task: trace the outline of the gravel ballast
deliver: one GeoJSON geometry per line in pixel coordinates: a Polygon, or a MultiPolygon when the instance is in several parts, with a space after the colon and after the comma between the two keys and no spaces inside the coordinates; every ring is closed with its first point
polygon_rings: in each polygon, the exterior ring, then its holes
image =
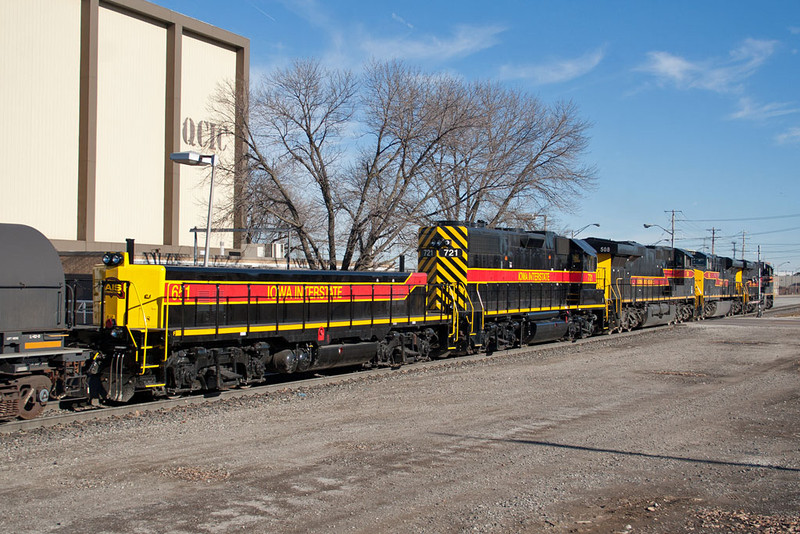
{"type": "Polygon", "coordinates": [[[268,532],[800,532],[800,320],[739,318],[653,329],[636,336],[605,336],[588,343],[551,345],[531,353],[498,353],[489,358],[446,361],[443,365],[409,367],[390,373],[351,376],[347,380],[219,401],[0,435],[1,524],[5,532],[170,533],[251,531],[268,532]]]}

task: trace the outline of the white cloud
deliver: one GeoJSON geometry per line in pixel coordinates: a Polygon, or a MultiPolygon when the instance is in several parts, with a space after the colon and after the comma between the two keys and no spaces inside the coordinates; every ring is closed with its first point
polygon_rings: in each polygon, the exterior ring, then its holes
{"type": "Polygon", "coordinates": [[[776,136],[775,140],[780,144],[789,144],[800,143],[800,127],[793,127],[783,133],[776,136]]]}
{"type": "MultiPolygon", "coordinates": [[[[343,23],[336,18],[336,12],[329,4],[315,0],[280,0],[284,6],[310,25],[319,29],[328,41],[326,49],[317,54],[326,66],[337,68],[359,69],[367,59],[385,60],[389,59],[445,61],[450,59],[464,57],[493,46],[499,42],[498,36],[507,29],[497,24],[471,25],[458,25],[446,36],[431,34],[410,37],[408,31],[396,36],[382,34],[376,35],[363,25],[357,22],[343,23]]],[[[394,11],[391,15],[393,20],[417,32],[414,26],[394,11]]]]}
{"type": "Polygon", "coordinates": [[[395,13],[391,14],[392,19],[406,26],[410,29],[414,28],[415,27],[400,16],[395,13]]]}
{"type": "Polygon", "coordinates": [[[742,91],[742,82],[754,74],[759,67],[774,53],[777,41],[747,39],[741,46],[731,51],[725,59],[715,58],[694,61],[663,51],[654,51],[647,54],[647,61],[636,70],[652,74],[661,84],[671,84],[681,89],[703,89],[720,93],[738,92],[742,91]]]}
{"type": "Polygon", "coordinates": [[[792,26],[794,27],[789,27],[789,30],[791,34],[796,35],[800,34],[800,27],[796,27],[792,26]]]}
{"type": "Polygon", "coordinates": [[[668,80],[680,85],[696,77],[698,72],[702,70],[699,66],[679,57],[666,52],[660,52],[648,52],[648,62],[639,69],[643,71],[648,72],[664,80],[668,80]]]}
{"type": "Polygon", "coordinates": [[[775,117],[792,114],[800,112],[800,108],[790,106],[794,105],[790,103],[776,102],[764,104],[758,104],[754,102],[750,98],[744,97],[739,99],[739,109],[728,117],[734,119],[763,120],[775,117]]]}
{"type": "Polygon", "coordinates": [[[598,66],[605,56],[605,48],[600,48],[576,58],[555,60],[547,63],[522,65],[503,65],[500,69],[500,77],[506,79],[526,79],[540,85],[565,82],[583,76],[598,66]]]}
{"type": "Polygon", "coordinates": [[[445,60],[460,57],[464,57],[493,46],[498,43],[498,35],[506,30],[502,26],[491,24],[483,26],[473,26],[463,25],[457,26],[451,35],[447,37],[428,35],[413,40],[405,37],[385,38],[379,38],[369,35],[362,38],[360,46],[364,52],[378,59],[388,59],[393,58],[402,59],[425,60],[430,59],[445,60]]]}

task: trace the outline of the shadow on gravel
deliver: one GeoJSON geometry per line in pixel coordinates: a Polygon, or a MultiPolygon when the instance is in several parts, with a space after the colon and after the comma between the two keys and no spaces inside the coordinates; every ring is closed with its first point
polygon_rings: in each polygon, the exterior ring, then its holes
{"type": "Polygon", "coordinates": [[[570,450],[601,453],[635,457],[678,461],[702,464],[752,468],[800,473],[800,469],[777,465],[748,463],[740,462],[693,458],[676,456],[653,454],[638,452],[564,444],[534,440],[499,438],[494,438],[444,433],[431,433],[435,435],[464,439],[471,439],[489,442],[498,442],[515,443],[570,450]]]}

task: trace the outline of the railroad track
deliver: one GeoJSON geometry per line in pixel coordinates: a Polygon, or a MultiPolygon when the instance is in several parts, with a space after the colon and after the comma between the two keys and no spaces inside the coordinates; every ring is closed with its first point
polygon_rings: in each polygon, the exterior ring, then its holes
{"type": "MultiPolygon", "coordinates": [[[[248,396],[276,394],[282,391],[319,385],[330,385],[358,378],[394,373],[396,369],[382,368],[354,371],[345,369],[340,372],[288,380],[262,385],[231,389],[212,393],[184,396],[116,406],[102,405],[95,405],[74,410],[67,410],[59,408],[56,403],[51,403],[40,417],[30,420],[17,420],[0,423],[0,433],[9,433],[84,421],[116,417],[138,412],[159,410],[248,396]]],[[[497,352],[489,355],[483,353],[475,355],[441,359],[416,363],[400,368],[404,370],[410,370],[449,365],[456,361],[465,362],[550,350],[559,343],[546,343],[541,345],[529,346],[497,352]]],[[[772,317],[786,317],[800,314],[800,304],[765,310],[762,315],[772,317]]],[[[646,328],[613,335],[614,339],[660,331],[660,328],[652,329],[646,328]]],[[[584,344],[607,340],[610,338],[602,335],[580,340],[574,344],[584,344]]],[[[751,313],[739,317],[755,317],[757,313],[751,313]]]]}
{"type": "Polygon", "coordinates": [[[766,316],[777,317],[786,317],[800,315],[800,304],[786,306],[774,307],[768,310],[763,311],[762,315],[766,316]]]}
{"type": "Polygon", "coordinates": [[[569,345],[578,345],[640,335],[663,330],[662,328],[637,330],[616,334],[611,337],[603,335],[579,340],[572,344],[568,342],[547,343],[500,351],[489,354],[481,353],[474,355],[440,359],[415,363],[396,369],[386,367],[356,371],[345,368],[340,372],[313,376],[262,385],[231,389],[210,393],[184,396],[116,406],[98,405],[72,410],[61,409],[54,403],[48,405],[43,414],[35,419],[27,420],[17,420],[0,423],[0,433],[10,433],[65,424],[123,416],[138,412],[147,412],[250,396],[275,394],[285,390],[291,390],[322,385],[331,385],[351,380],[395,373],[399,371],[412,371],[452,365],[457,362],[469,362],[546,351],[565,343],[569,345]]]}

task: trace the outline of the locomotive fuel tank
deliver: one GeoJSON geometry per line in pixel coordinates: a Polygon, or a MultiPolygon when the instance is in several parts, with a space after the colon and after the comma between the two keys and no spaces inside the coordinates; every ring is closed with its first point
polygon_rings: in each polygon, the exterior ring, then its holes
{"type": "Polygon", "coordinates": [[[647,307],[647,313],[641,326],[648,327],[662,325],[675,321],[677,315],[676,306],[665,303],[650,303],[647,307]]]}

